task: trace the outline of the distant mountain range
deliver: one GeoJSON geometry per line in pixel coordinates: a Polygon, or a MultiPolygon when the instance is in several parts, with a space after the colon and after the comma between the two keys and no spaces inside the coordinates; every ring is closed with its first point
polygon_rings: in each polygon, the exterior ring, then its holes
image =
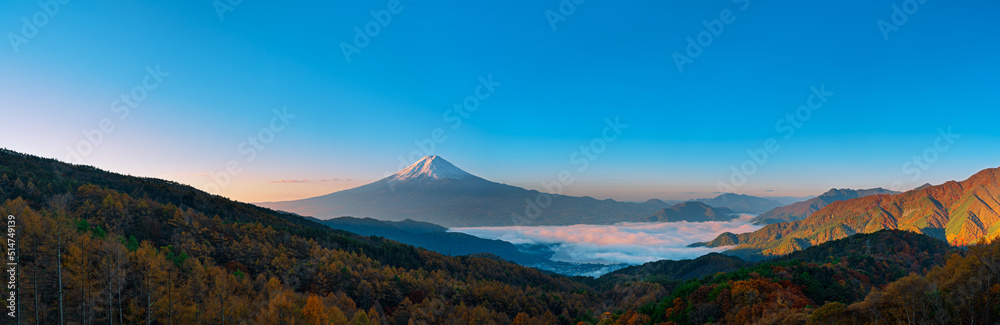
{"type": "Polygon", "coordinates": [[[808,200],[817,197],[814,195],[810,195],[803,197],[762,197],[765,199],[771,200],[779,203],[784,206],[784,205],[788,205],[808,200]]]}
{"type": "Polygon", "coordinates": [[[718,221],[729,221],[739,216],[735,212],[727,208],[714,208],[701,202],[684,202],[661,210],[644,220],[636,220],[644,222],[675,222],[682,221],[695,222],[718,221]]]}
{"type": "Polygon", "coordinates": [[[899,194],[899,192],[892,191],[881,188],[864,190],[840,189],[832,189],[815,198],[781,207],[775,208],[754,218],[753,220],[754,224],[763,225],[800,220],[804,219],[813,213],[834,202],[846,200],[878,194],[899,194]]]}
{"type": "Polygon", "coordinates": [[[883,229],[896,229],[913,231],[944,240],[953,245],[968,245],[982,239],[991,239],[1000,234],[1000,169],[993,168],[984,170],[961,182],[952,181],[936,186],[925,186],[900,194],[878,194],[830,203],[802,220],[773,224],[751,233],[740,234],[724,233],[709,243],[700,243],[709,247],[728,246],[737,246],[726,253],[752,259],[789,253],[828,241],[846,237],[858,233],[870,233],[883,229]]]}
{"type": "MultiPolygon", "coordinates": [[[[685,210],[696,206],[684,206],[674,212],[664,211],[672,207],[669,203],[656,199],[638,203],[550,194],[489,181],[466,172],[438,156],[427,156],[395,174],[370,184],[317,197],[293,201],[258,203],[264,207],[291,212],[320,219],[328,219],[345,216],[368,217],[382,220],[399,221],[408,219],[437,224],[447,227],[465,227],[539,225],[603,224],[656,220],[688,221],[719,220],[734,212],[704,209],[685,210]],[[686,215],[680,211],[690,211],[694,214],[686,215]]],[[[781,205],[774,201],[742,195],[726,194],[713,199],[704,199],[724,207],[735,207],[736,212],[759,210],[763,211],[781,205]]]]}
{"type": "Polygon", "coordinates": [[[665,200],[655,199],[645,202],[650,203],[654,202],[673,205],[688,202],[700,202],[716,208],[726,208],[732,210],[736,213],[741,213],[760,214],[775,208],[811,199],[816,196],[796,197],[761,197],[731,193],[724,193],[712,198],[703,198],[688,200],[665,200]]]}
{"type": "Polygon", "coordinates": [[[521,251],[512,243],[500,240],[485,239],[463,233],[449,232],[447,228],[434,224],[410,220],[398,221],[384,221],[368,218],[341,217],[327,220],[308,218],[330,227],[366,236],[377,236],[420,247],[447,255],[456,256],[487,253],[523,265],[531,265],[549,260],[547,256],[542,256],[538,254],[529,254],[521,251]]]}
{"type": "Polygon", "coordinates": [[[708,199],[696,199],[695,201],[704,203],[713,207],[727,208],[739,213],[761,213],[785,205],[780,202],[764,198],[740,194],[728,193],[724,193],[714,198],[708,199]]]}

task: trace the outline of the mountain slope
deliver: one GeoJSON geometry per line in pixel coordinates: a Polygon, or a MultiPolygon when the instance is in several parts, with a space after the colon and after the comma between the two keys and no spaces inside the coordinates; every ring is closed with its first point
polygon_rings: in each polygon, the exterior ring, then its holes
{"type": "Polygon", "coordinates": [[[631,266],[602,275],[596,282],[605,285],[609,283],[623,283],[631,281],[662,281],[694,279],[718,273],[731,271],[752,264],[735,257],[718,253],[710,253],[691,260],[663,260],[645,263],[641,265],[631,266]]]}
{"type": "Polygon", "coordinates": [[[817,197],[813,195],[802,197],[762,197],[762,198],[774,201],[779,203],[783,206],[805,201],[817,197]]]}
{"type": "Polygon", "coordinates": [[[723,244],[738,245],[727,253],[743,257],[754,258],[785,254],[831,240],[842,238],[858,233],[869,233],[884,229],[896,229],[913,231],[944,240],[953,245],[968,245],[982,239],[993,239],[1000,233],[1000,176],[1000,169],[992,168],[978,172],[968,179],[960,182],[955,181],[894,195],[882,194],[831,203],[803,220],[769,225],[755,232],[737,235],[725,233],[706,245],[715,247],[723,244]]]}
{"type": "MultiPolygon", "coordinates": [[[[858,234],[841,239],[830,241],[766,261],[768,263],[780,263],[784,262],[821,264],[846,260],[856,270],[860,268],[861,260],[875,258],[883,263],[868,263],[865,267],[884,268],[879,271],[869,270],[868,276],[878,284],[884,284],[910,272],[918,272],[936,265],[942,265],[950,253],[957,250],[944,242],[922,234],[897,230],[882,230],[869,234],[858,234]]],[[[687,280],[746,267],[754,267],[766,262],[746,262],[737,257],[716,253],[711,253],[692,260],[662,260],[629,267],[614,271],[602,276],[595,281],[603,285],[607,282],[619,283],[628,280],[687,280]]]]}
{"type": "Polygon", "coordinates": [[[489,181],[465,172],[438,156],[428,156],[395,174],[370,184],[317,197],[293,201],[262,203],[258,205],[322,219],[327,219],[344,216],[365,217],[395,221],[409,219],[437,224],[448,227],[464,227],[534,225],[609,224],[648,216],[670,205],[658,200],[637,203],[550,194],[489,181]]]}
{"type": "Polygon", "coordinates": [[[833,202],[846,200],[878,194],[898,194],[900,193],[880,188],[875,188],[866,190],[838,189],[832,189],[815,198],[785,206],[775,208],[754,218],[753,223],[761,225],[800,220],[804,219],[814,212],[819,210],[833,202]]]}
{"type": "Polygon", "coordinates": [[[669,208],[662,209],[646,219],[638,221],[651,222],[677,222],[681,221],[694,222],[719,221],[729,221],[739,216],[733,211],[726,208],[714,208],[703,203],[699,202],[685,202],[673,206],[669,208]]]}
{"type": "MultiPolygon", "coordinates": [[[[652,324],[670,323],[683,324],[859,324],[892,323],[949,324],[954,322],[930,320],[928,313],[946,317],[970,313],[972,308],[934,308],[935,304],[944,307],[942,292],[960,292],[954,301],[968,305],[989,306],[993,302],[985,300],[973,302],[968,297],[983,298],[991,292],[982,285],[968,289],[949,283],[951,290],[938,290],[944,286],[907,286],[917,293],[912,297],[903,296],[903,292],[886,288],[896,281],[911,278],[934,267],[962,259],[955,249],[943,242],[924,235],[898,230],[883,230],[870,234],[859,234],[843,239],[824,243],[790,255],[762,262],[744,262],[734,257],[724,258],[710,254],[691,261],[660,261],[627,268],[611,273],[594,281],[596,286],[605,287],[626,281],[639,279],[659,283],[672,288],[672,294],[655,303],[644,305],[638,312],[649,316],[652,324]],[[680,282],[691,272],[700,268],[730,270],[680,282]],[[847,312],[844,306],[859,302],[858,309],[847,312]],[[836,321],[826,321],[832,316],[849,316],[836,321]],[[913,309],[926,309],[923,315],[917,317],[913,309]],[[863,320],[850,320],[852,315],[862,315],[863,320]],[[838,314],[829,310],[836,306],[840,306],[838,314]],[[901,308],[894,303],[901,302],[909,305],[901,308]],[[876,297],[880,303],[864,306],[873,302],[876,297]],[[885,295],[879,293],[885,288],[885,295]]],[[[963,282],[984,282],[979,279],[970,281],[965,277],[956,277],[963,282]]],[[[989,272],[979,272],[987,278],[996,278],[989,272]]],[[[976,319],[989,318],[975,315],[976,319]]]]}
{"type": "Polygon", "coordinates": [[[708,199],[698,199],[693,201],[701,202],[714,207],[722,207],[727,208],[739,213],[761,213],[773,209],[782,205],[782,204],[776,201],[758,197],[740,194],[728,193],[724,193],[714,198],[708,199]]]}
{"type": "Polygon", "coordinates": [[[486,239],[463,233],[448,232],[446,228],[436,225],[408,220],[396,222],[384,221],[368,218],[341,217],[327,220],[313,219],[332,228],[350,232],[365,236],[378,236],[423,248],[443,254],[458,256],[488,253],[522,265],[530,265],[546,259],[542,256],[536,256],[522,252],[513,244],[505,241],[486,239]]]}
{"type": "Polygon", "coordinates": [[[386,180],[391,183],[414,181],[425,182],[430,181],[447,179],[460,180],[475,177],[455,166],[449,162],[438,156],[427,156],[393,175],[386,180]]]}

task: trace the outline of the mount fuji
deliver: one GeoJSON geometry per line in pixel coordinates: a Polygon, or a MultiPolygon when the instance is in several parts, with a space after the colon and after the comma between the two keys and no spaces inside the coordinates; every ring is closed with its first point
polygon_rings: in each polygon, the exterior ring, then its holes
{"type": "Polygon", "coordinates": [[[405,182],[415,180],[419,182],[447,179],[460,180],[475,177],[438,156],[427,156],[389,177],[388,182],[405,182]]]}
{"type": "Polygon", "coordinates": [[[366,185],[321,196],[293,201],[259,203],[258,205],[322,219],[328,219],[345,216],[368,217],[384,220],[397,221],[408,219],[438,224],[447,227],[473,227],[526,225],[524,220],[529,220],[528,225],[608,224],[627,221],[644,221],[659,210],[670,207],[667,203],[659,200],[650,200],[642,203],[626,202],[551,194],[551,203],[543,209],[528,210],[529,203],[547,195],[537,191],[489,181],[471,174],[457,167],[439,156],[427,156],[398,172],[380,180],[366,185]],[[533,218],[518,219],[513,215],[526,216],[533,212],[533,218]]]}

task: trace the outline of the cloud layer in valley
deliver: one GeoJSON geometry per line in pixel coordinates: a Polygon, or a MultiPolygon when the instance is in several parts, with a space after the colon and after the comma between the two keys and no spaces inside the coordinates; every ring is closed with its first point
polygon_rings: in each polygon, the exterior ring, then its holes
{"type": "Polygon", "coordinates": [[[450,231],[461,232],[484,238],[503,240],[517,244],[551,244],[555,253],[552,260],[579,263],[603,263],[607,264],[620,263],[636,264],[665,259],[675,260],[695,258],[708,253],[721,251],[726,248],[686,247],[692,243],[712,240],[719,234],[725,232],[741,233],[754,231],[761,227],[750,224],[751,215],[743,215],[739,218],[728,222],[681,222],[659,223],[624,223],[609,225],[538,226],[530,227],[493,227],[455,228],[450,231]]]}

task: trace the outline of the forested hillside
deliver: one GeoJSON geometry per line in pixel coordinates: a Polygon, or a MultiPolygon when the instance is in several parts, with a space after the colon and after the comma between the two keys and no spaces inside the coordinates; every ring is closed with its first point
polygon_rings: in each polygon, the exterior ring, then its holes
{"type": "MultiPolygon", "coordinates": [[[[701,324],[708,323],[731,324],[994,324],[1000,317],[1000,241],[970,246],[967,251],[952,248],[943,242],[921,234],[895,230],[885,230],[870,234],[861,234],[817,246],[766,262],[750,264],[734,271],[719,273],[685,281],[673,286],[669,296],[635,310],[619,310],[612,318],[640,320],[629,324],[701,324]]],[[[663,262],[654,262],[646,265],[625,269],[615,273],[643,273],[650,268],[659,269],[663,262]]],[[[662,280],[661,275],[649,274],[647,280],[662,280]]],[[[612,273],[607,276],[613,282],[617,276],[612,273]]]]}
{"type": "Polygon", "coordinates": [[[457,321],[469,323],[573,323],[590,318],[599,304],[596,294],[585,285],[505,262],[473,257],[449,257],[376,237],[364,237],[334,230],[303,218],[231,201],[171,182],[130,177],[7,151],[0,152],[0,214],[15,216],[19,251],[18,311],[21,323],[100,323],[104,324],[145,323],[263,323],[272,324],[315,323],[397,324],[457,321]]]}

